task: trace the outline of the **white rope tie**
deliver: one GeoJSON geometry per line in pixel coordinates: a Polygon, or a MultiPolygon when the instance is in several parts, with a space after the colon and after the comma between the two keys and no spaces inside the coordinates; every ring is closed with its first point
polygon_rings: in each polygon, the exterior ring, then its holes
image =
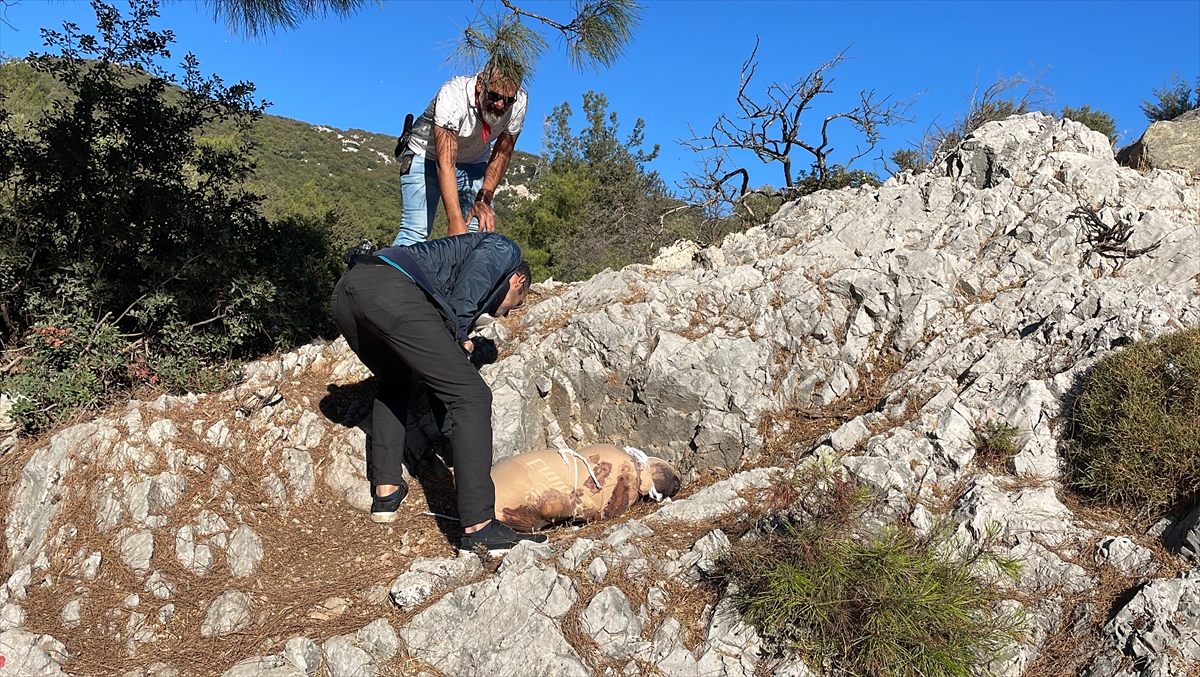
{"type": "Polygon", "coordinates": [[[573,456],[583,463],[598,490],[602,490],[603,486],[594,473],[590,465],[586,459],[574,450],[561,447],[558,451],[565,465],[572,465],[575,473],[573,487],[578,489],[579,485],[579,480],[578,465],[573,464],[567,459],[573,456]]]}
{"type": "MultiPolygon", "coordinates": [[[[624,451],[640,466],[646,468],[647,473],[650,474],[649,463],[649,457],[641,450],[631,446],[625,446],[624,451]]],[[[648,495],[654,502],[659,502],[663,501],[665,497],[659,492],[655,486],[651,474],[651,483],[648,495]]]]}
{"type": "Polygon", "coordinates": [[[422,512],[418,514],[454,521],[460,521],[459,518],[433,512],[422,512]]]}

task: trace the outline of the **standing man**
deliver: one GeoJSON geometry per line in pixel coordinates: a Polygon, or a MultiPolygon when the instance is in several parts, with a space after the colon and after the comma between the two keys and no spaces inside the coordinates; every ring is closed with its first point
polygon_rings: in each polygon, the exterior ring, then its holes
{"type": "Polygon", "coordinates": [[[507,169],[526,114],[528,98],[518,75],[503,72],[493,60],[477,76],[458,76],[445,83],[413,126],[407,147],[400,154],[402,206],[401,226],[392,246],[410,245],[428,240],[440,198],[444,203],[449,221],[448,235],[494,230],[495,216],[491,204],[496,190],[507,169]]]}
{"type": "Polygon", "coordinates": [[[482,231],[357,255],[334,289],[332,301],[333,318],[352,349],[377,378],[380,385],[373,409],[372,443],[368,448],[367,468],[373,496],[371,520],[384,523],[395,521],[408,489],[402,473],[409,394],[414,373],[447,408],[453,422],[452,452],[459,517],[464,531],[460,546],[467,551],[480,545],[495,553],[505,552],[521,540],[546,541],[545,535],[518,534],[494,518],[495,488],[490,475],[492,460],[491,391],[468,358],[473,346],[468,336],[476,320],[485,312],[501,317],[524,302],[530,283],[530,271],[517,244],[500,235],[482,231]]]}

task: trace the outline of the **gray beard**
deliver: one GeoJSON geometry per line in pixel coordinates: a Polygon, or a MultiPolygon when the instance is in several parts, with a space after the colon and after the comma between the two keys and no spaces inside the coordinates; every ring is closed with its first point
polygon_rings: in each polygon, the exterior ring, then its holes
{"type": "Polygon", "coordinates": [[[489,126],[493,126],[497,124],[504,115],[496,115],[490,112],[485,106],[481,106],[479,112],[481,117],[489,126]]]}

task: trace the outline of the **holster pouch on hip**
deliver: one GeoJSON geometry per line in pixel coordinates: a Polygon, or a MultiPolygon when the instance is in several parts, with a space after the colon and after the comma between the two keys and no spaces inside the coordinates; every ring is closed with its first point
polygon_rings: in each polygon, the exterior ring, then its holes
{"type": "Polygon", "coordinates": [[[362,255],[371,255],[375,250],[375,245],[370,239],[364,239],[358,244],[346,250],[344,254],[344,261],[348,267],[353,267],[358,257],[362,255]]]}
{"type": "Polygon", "coordinates": [[[413,115],[410,113],[406,115],[402,133],[399,138],[393,156],[399,159],[400,175],[406,175],[411,168],[413,153],[408,149],[408,145],[411,138],[414,119],[413,115]]]}

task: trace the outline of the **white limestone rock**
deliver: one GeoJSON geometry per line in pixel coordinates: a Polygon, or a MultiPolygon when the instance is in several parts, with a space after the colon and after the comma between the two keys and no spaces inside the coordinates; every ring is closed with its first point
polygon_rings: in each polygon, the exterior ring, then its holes
{"type": "Polygon", "coordinates": [[[243,524],[234,530],[227,549],[227,557],[231,574],[235,578],[243,578],[252,574],[257,570],[264,554],[262,538],[248,525],[243,524]]]}
{"type": "Polygon", "coordinates": [[[590,554],[594,551],[597,546],[596,542],[590,539],[584,538],[578,538],[563,552],[558,561],[558,565],[562,568],[568,571],[574,571],[578,569],[590,554]]]}
{"type": "Polygon", "coordinates": [[[251,619],[250,612],[252,600],[250,596],[241,590],[230,590],[223,593],[214,600],[208,609],[200,631],[201,637],[222,636],[239,631],[249,626],[251,619]]]}
{"type": "Polygon", "coordinates": [[[642,622],[633,611],[626,596],[617,587],[609,586],[597,593],[581,614],[580,619],[583,628],[597,645],[601,654],[608,659],[617,659],[628,658],[648,648],[648,643],[640,640],[642,622]]]}
{"type": "Polygon", "coordinates": [[[322,656],[320,648],[310,639],[303,637],[297,637],[288,640],[281,655],[288,663],[305,675],[314,673],[319,666],[322,656]]]}
{"type": "Polygon", "coordinates": [[[1108,564],[1125,576],[1132,576],[1151,573],[1155,567],[1153,563],[1153,554],[1148,548],[1138,545],[1129,538],[1124,536],[1117,537],[1106,537],[1098,543],[1095,559],[1098,564],[1108,564]]]}
{"type": "Polygon", "coordinates": [[[407,570],[393,581],[390,591],[392,602],[401,609],[411,608],[423,602],[442,590],[467,584],[482,573],[482,567],[478,555],[460,550],[458,558],[416,558],[407,570]]]}
{"type": "Polygon", "coordinates": [[[65,675],[60,664],[66,660],[66,651],[62,644],[48,635],[38,635],[16,628],[0,631],[0,654],[6,658],[1,674],[25,677],[59,677],[65,675]]]}
{"type": "Polygon", "coordinates": [[[154,541],[153,534],[149,531],[126,528],[117,533],[115,544],[123,563],[138,575],[144,575],[149,569],[154,550],[154,541]]]}
{"type": "Polygon", "coordinates": [[[644,520],[653,524],[660,522],[700,522],[718,519],[729,514],[744,511],[749,503],[738,494],[741,492],[766,488],[780,471],[772,468],[759,468],[738,474],[699,490],[684,499],[665,504],[644,520]]]}
{"type": "Polygon", "coordinates": [[[222,677],[305,677],[306,673],[298,669],[279,656],[254,657],[241,660],[223,674],[222,677]]]}
{"type": "Polygon", "coordinates": [[[1200,665],[1200,571],[1192,569],[1173,579],[1157,579],[1142,588],[1103,628],[1103,645],[1085,673],[1092,677],[1141,676],[1179,674],[1200,665]],[[1140,672],[1123,671],[1126,656],[1140,663],[1140,672]]]}
{"type": "Polygon", "coordinates": [[[315,472],[311,454],[305,449],[285,449],[282,453],[282,465],[286,474],[288,487],[292,493],[294,503],[299,504],[313,494],[315,486],[315,472]]]}
{"type": "Polygon", "coordinates": [[[573,581],[550,568],[533,567],[518,571],[513,569],[482,581],[452,591],[416,616],[398,631],[412,657],[449,676],[487,674],[502,677],[589,677],[591,673],[561,633],[557,623],[576,601],[577,593],[573,581]]]}
{"type": "Polygon", "coordinates": [[[78,626],[82,620],[82,599],[75,599],[67,602],[60,611],[60,620],[65,628],[73,628],[78,626]]]}

